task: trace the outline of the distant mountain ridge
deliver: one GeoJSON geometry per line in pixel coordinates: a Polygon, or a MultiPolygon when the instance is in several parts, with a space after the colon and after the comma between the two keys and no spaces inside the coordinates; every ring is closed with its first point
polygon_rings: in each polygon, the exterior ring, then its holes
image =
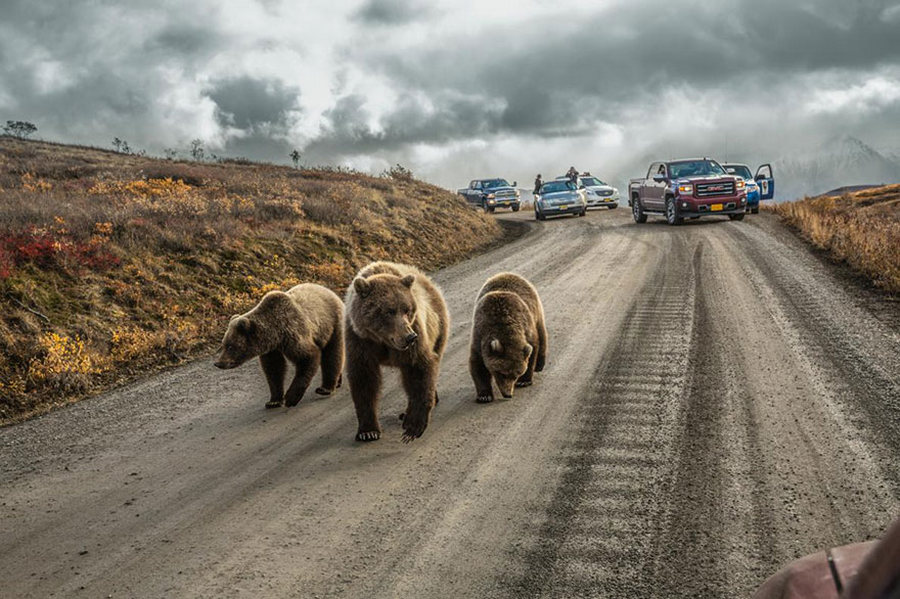
{"type": "Polygon", "coordinates": [[[787,201],[806,196],[816,196],[836,188],[860,185],[875,185],[900,182],[900,163],[895,156],[886,156],[857,138],[847,135],[828,141],[817,149],[807,153],[789,155],[774,163],[776,183],[776,200],[787,201]]]}

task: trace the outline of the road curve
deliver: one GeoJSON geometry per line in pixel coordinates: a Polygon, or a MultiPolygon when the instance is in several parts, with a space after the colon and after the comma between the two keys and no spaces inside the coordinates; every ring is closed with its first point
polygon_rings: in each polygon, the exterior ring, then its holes
{"type": "Polygon", "coordinates": [[[206,359],[22,424],[0,429],[0,595],[12,597],[399,597],[745,597],[783,562],[826,547],[877,536],[900,511],[900,314],[896,305],[853,289],[766,214],[736,222],[710,219],[670,228],[657,219],[637,226],[622,209],[532,224],[528,233],[512,243],[434,274],[452,312],[452,329],[439,383],[440,404],[424,437],[404,447],[397,415],[406,403],[396,375],[387,377],[382,412],[385,434],[377,444],[354,443],[355,417],[347,388],[327,399],[307,396],[297,408],[267,411],[265,381],[255,363],[222,373],[206,359]],[[478,406],[467,370],[468,334],[475,295],[486,277],[507,269],[532,279],[543,297],[550,334],[549,363],[533,387],[518,390],[514,399],[478,406]]]}

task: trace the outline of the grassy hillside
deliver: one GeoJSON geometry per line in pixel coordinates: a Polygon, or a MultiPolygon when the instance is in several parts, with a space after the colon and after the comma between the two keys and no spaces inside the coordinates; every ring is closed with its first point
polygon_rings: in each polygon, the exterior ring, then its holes
{"type": "Polygon", "coordinates": [[[851,192],[837,197],[815,197],[788,203],[777,204],[772,208],[781,218],[815,246],[828,252],[837,261],[844,262],[869,278],[878,286],[892,293],[900,293],[900,185],[891,185],[851,192]]]}
{"type": "Polygon", "coordinates": [[[216,345],[231,314],[247,310],[269,289],[284,289],[299,282],[319,282],[341,293],[359,266],[377,258],[404,261],[435,270],[495,241],[501,232],[495,221],[471,210],[452,193],[412,179],[372,176],[329,170],[302,170],[250,163],[206,164],[166,161],[93,149],[0,137],[0,422],[9,422],[85,396],[154,368],[179,363],[216,345]]]}

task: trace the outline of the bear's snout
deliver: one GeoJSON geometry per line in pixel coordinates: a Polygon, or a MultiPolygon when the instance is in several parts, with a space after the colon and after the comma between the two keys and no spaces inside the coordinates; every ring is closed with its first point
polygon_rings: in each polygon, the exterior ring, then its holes
{"type": "Polygon", "coordinates": [[[418,337],[417,333],[413,332],[411,332],[406,336],[404,340],[407,348],[411,345],[416,341],[418,337]]]}

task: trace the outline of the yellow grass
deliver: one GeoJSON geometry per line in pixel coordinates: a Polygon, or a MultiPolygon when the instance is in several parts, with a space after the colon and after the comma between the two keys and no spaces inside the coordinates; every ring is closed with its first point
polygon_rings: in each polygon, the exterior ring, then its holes
{"type": "Polygon", "coordinates": [[[851,193],[838,197],[826,197],[808,198],[794,202],[775,205],[772,209],[790,226],[796,229],[815,246],[828,251],[835,259],[846,263],[869,278],[878,286],[892,293],[900,292],[900,185],[890,185],[851,193]]]}
{"type": "Polygon", "coordinates": [[[219,341],[230,315],[249,309],[267,290],[287,288],[299,282],[319,282],[340,293],[360,266],[376,258],[415,263],[426,270],[446,265],[496,240],[501,232],[494,220],[472,210],[454,194],[419,181],[328,170],[300,170],[269,165],[172,162],[93,149],[0,137],[0,422],[10,422],[83,397],[153,369],[177,363],[208,351],[219,341]]]}

